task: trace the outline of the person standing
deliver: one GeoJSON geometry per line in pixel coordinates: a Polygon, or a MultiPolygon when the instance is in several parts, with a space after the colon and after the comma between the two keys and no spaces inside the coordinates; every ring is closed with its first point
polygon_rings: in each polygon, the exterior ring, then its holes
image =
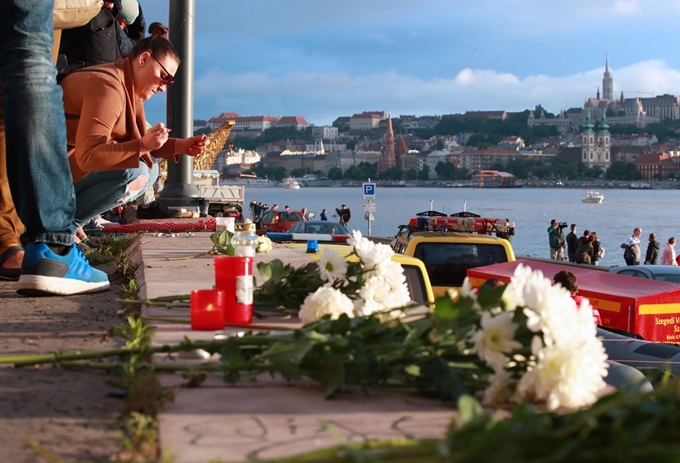
{"type": "Polygon", "coordinates": [[[649,235],[649,241],[648,246],[646,251],[646,255],[644,263],[646,264],[657,265],[659,264],[660,248],[660,243],[656,240],[656,236],[654,232],[649,235]]]}
{"type": "Polygon", "coordinates": [[[75,195],[67,156],[66,125],[61,89],[56,82],[57,71],[52,61],[54,0],[3,0],[0,4],[0,28],[3,32],[3,39],[0,43],[0,91],[2,95],[3,118],[6,128],[7,169],[11,193],[19,216],[25,227],[20,239],[25,251],[17,288],[19,294],[31,296],[66,295],[101,292],[110,289],[110,284],[105,273],[92,267],[73,241],[76,230],[73,218],[75,213],[75,195]]]}
{"type": "Polygon", "coordinates": [[[641,252],[640,241],[640,237],[642,233],[642,229],[638,228],[635,228],[631,237],[625,242],[621,246],[624,250],[624,259],[627,265],[639,265],[640,261],[641,252]]]}
{"type": "Polygon", "coordinates": [[[547,229],[549,237],[550,255],[550,259],[558,261],[564,261],[564,235],[562,231],[557,220],[553,219],[551,222],[550,227],[547,229]]]}
{"type": "Polygon", "coordinates": [[[329,220],[328,219],[327,214],[327,209],[323,209],[320,215],[320,220],[325,221],[329,220]]]}
{"type": "Polygon", "coordinates": [[[599,259],[604,257],[604,248],[601,243],[597,235],[597,231],[592,231],[590,235],[591,237],[591,243],[593,247],[593,253],[591,259],[591,265],[598,265],[599,259]]]}
{"type": "Polygon", "coordinates": [[[575,260],[576,264],[592,264],[592,260],[594,252],[594,249],[592,243],[593,238],[592,235],[585,236],[580,238],[576,253],[575,260]]]}
{"type": "Polygon", "coordinates": [[[576,261],[576,250],[578,246],[578,236],[576,235],[577,225],[572,223],[570,226],[570,232],[566,236],[567,251],[568,261],[572,263],[576,261]]]}
{"type": "Polygon", "coordinates": [[[344,204],[343,205],[342,203],[341,208],[335,210],[340,218],[340,222],[342,225],[346,225],[350,221],[351,215],[350,209],[344,204]]]}
{"type": "Polygon", "coordinates": [[[667,265],[676,266],[678,265],[677,260],[675,248],[676,240],[674,237],[669,238],[666,246],[663,252],[662,265],[667,265]]]}

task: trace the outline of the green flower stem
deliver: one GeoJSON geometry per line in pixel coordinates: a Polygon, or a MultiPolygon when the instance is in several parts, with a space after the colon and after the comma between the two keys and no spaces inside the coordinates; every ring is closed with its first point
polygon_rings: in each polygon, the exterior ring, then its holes
{"type": "Polygon", "coordinates": [[[354,443],[318,450],[288,458],[263,461],[263,463],[355,463],[365,461],[399,463],[431,463],[444,461],[438,455],[437,451],[440,441],[433,439],[423,439],[419,440],[393,440],[373,441],[366,443],[354,443]]]}
{"type": "MultiPolygon", "coordinates": [[[[148,363],[139,363],[135,365],[135,369],[168,373],[185,372],[206,371],[211,372],[240,371],[244,367],[231,367],[226,365],[213,362],[207,362],[205,363],[193,364],[171,363],[166,364],[148,363]]],[[[123,365],[119,363],[103,362],[87,362],[65,361],[60,363],[61,367],[69,369],[85,369],[111,371],[121,368],[123,365]]],[[[261,372],[272,371],[276,369],[272,366],[266,365],[248,365],[249,371],[256,370],[261,372]]]]}
{"type": "Polygon", "coordinates": [[[99,351],[71,352],[22,356],[6,357],[0,357],[0,364],[13,363],[16,368],[21,367],[52,363],[60,363],[66,361],[92,360],[118,356],[133,355],[152,355],[158,353],[173,353],[201,349],[216,352],[228,341],[236,344],[243,348],[254,346],[263,349],[283,339],[277,336],[247,336],[242,338],[232,337],[226,340],[206,341],[194,341],[186,339],[178,345],[148,346],[133,348],[121,348],[99,351]]]}
{"type": "Polygon", "coordinates": [[[188,260],[196,258],[198,258],[210,255],[217,255],[218,251],[216,247],[214,247],[209,250],[202,253],[197,254],[193,255],[178,257],[169,257],[165,259],[168,261],[175,261],[188,260]]]}
{"type": "Polygon", "coordinates": [[[141,317],[142,320],[146,322],[150,321],[153,322],[163,322],[167,323],[186,324],[190,324],[191,320],[188,318],[179,318],[159,317],[141,317]]]}

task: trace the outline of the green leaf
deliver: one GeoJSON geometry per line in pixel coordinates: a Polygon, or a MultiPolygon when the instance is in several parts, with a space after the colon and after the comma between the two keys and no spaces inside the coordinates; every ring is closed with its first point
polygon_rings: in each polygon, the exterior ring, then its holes
{"type": "Polygon", "coordinates": [[[460,314],[460,308],[448,297],[440,297],[435,300],[435,307],[434,312],[436,317],[443,320],[452,320],[457,318],[460,314]]]}
{"type": "Polygon", "coordinates": [[[458,408],[460,424],[467,424],[484,415],[483,407],[481,405],[475,398],[467,394],[462,394],[458,400],[458,408]]]}

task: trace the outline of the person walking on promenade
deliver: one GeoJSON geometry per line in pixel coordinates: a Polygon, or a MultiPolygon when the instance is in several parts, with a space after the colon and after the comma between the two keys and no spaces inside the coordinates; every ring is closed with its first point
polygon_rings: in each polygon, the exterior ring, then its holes
{"type": "Polygon", "coordinates": [[[597,235],[597,231],[592,231],[590,234],[591,238],[591,242],[593,247],[593,253],[591,259],[591,265],[598,265],[599,259],[604,257],[605,253],[604,247],[602,245],[597,235]]]}
{"type": "Polygon", "coordinates": [[[561,229],[557,220],[553,219],[551,222],[550,227],[547,229],[549,237],[550,255],[550,259],[558,261],[564,261],[564,241],[565,243],[564,235],[561,229]]]}
{"type": "Polygon", "coordinates": [[[620,246],[624,249],[624,259],[629,266],[634,265],[639,265],[640,261],[641,252],[640,241],[640,237],[642,233],[642,229],[638,228],[635,228],[630,238],[620,246]]]}
{"type": "Polygon", "coordinates": [[[56,295],[70,295],[106,291],[111,286],[105,273],[92,267],[73,241],[76,230],[74,221],[75,197],[67,155],[66,128],[61,88],[56,83],[57,70],[52,61],[54,0],[2,0],[0,4],[0,28],[3,32],[3,39],[0,43],[0,91],[2,95],[3,117],[6,129],[7,169],[11,194],[19,216],[25,227],[21,240],[25,252],[17,288],[19,294],[31,296],[56,295]]]}
{"type": "Polygon", "coordinates": [[[674,237],[670,237],[668,241],[663,252],[662,264],[665,265],[678,266],[675,248],[676,240],[674,237]]]}
{"type": "Polygon", "coordinates": [[[660,250],[660,243],[656,240],[656,236],[654,232],[649,235],[649,241],[648,246],[646,251],[645,264],[657,265],[659,264],[660,250]]]}
{"type": "Polygon", "coordinates": [[[566,236],[567,251],[568,261],[574,263],[576,260],[576,251],[578,244],[578,236],[576,235],[577,225],[572,223],[570,227],[570,232],[566,236]]]}

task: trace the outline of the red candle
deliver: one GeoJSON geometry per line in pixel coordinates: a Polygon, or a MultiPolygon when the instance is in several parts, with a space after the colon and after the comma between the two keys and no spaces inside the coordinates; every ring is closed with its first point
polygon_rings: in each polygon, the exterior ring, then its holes
{"type": "Polygon", "coordinates": [[[218,290],[199,289],[191,292],[190,306],[191,314],[191,328],[194,330],[219,330],[223,329],[225,324],[224,311],[226,296],[224,291],[218,290]]]}
{"type": "Polygon", "coordinates": [[[214,258],[216,289],[224,291],[226,296],[225,303],[225,322],[237,324],[250,324],[252,321],[252,311],[254,279],[253,274],[253,257],[233,256],[219,256],[214,258]]]}

